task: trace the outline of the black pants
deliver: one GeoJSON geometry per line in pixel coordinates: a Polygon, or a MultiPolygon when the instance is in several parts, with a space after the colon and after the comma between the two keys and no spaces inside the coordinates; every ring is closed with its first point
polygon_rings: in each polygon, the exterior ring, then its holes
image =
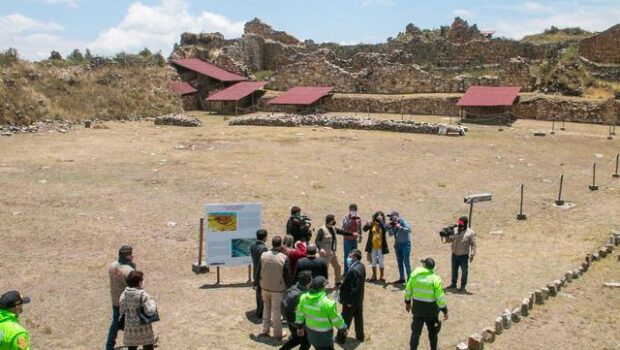
{"type": "Polygon", "coordinates": [[[257,318],[261,318],[262,320],[263,312],[263,303],[261,293],[261,289],[258,285],[255,290],[256,302],[256,314],[257,318]]]}
{"type": "Polygon", "coordinates": [[[452,254],[451,264],[452,266],[452,274],[451,285],[456,286],[458,277],[458,270],[460,266],[462,274],[461,279],[461,283],[460,287],[465,288],[467,284],[468,277],[468,273],[469,255],[463,255],[459,256],[452,254]]]}
{"type": "Polygon", "coordinates": [[[438,342],[438,334],[441,328],[441,323],[437,316],[433,317],[414,317],[411,327],[412,331],[410,342],[410,350],[417,350],[419,343],[420,336],[425,323],[427,327],[430,346],[431,350],[437,350],[438,342]]]}
{"type": "Polygon", "coordinates": [[[356,340],[364,341],[365,335],[364,337],[363,314],[363,305],[362,304],[358,305],[351,305],[353,306],[343,305],[342,316],[348,328],[351,329],[351,325],[354,319],[355,325],[356,340]]]}
{"type": "Polygon", "coordinates": [[[316,350],[334,350],[334,347],[332,346],[330,347],[315,347],[316,350]]]}
{"type": "Polygon", "coordinates": [[[289,330],[291,334],[291,338],[278,350],[290,350],[301,344],[300,350],[306,350],[310,349],[310,344],[306,333],[302,338],[297,335],[297,330],[298,329],[289,324],[289,330]]]}
{"type": "MultiPolygon", "coordinates": [[[[143,345],[143,350],[154,350],[154,345],[143,345]]],[[[137,350],[138,348],[138,346],[128,346],[127,349],[130,350],[137,350]]]]}

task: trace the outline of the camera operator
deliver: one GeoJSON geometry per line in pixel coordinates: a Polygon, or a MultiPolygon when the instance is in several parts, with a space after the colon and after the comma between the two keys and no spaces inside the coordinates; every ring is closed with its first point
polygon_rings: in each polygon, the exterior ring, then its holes
{"type": "Polygon", "coordinates": [[[308,242],[310,238],[311,233],[310,228],[311,224],[309,218],[302,215],[301,208],[294,206],[291,209],[291,215],[287,223],[286,230],[287,235],[293,236],[294,242],[301,241],[308,242]]]}
{"type": "Polygon", "coordinates": [[[359,237],[359,233],[351,233],[340,229],[336,227],[336,223],[335,216],[332,214],[326,215],[325,224],[318,229],[315,242],[320,251],[320,255],[334,268],[334,273],[336,286],[340,286],[341,276],[341,267],[336,256],[337,246],[337,239],[336,235],[359,237]]]}
{"type": "Polygon", "coordinates": [[[399,274],[399,280],[392,282],[392,284],[405,284],[411,273],[410,257],[411,253],[411,227],[407,220],[401,217],[397,211],[393,211],[388,214],[389,220],[387,226],[389,235],[395,237],[395,249],[399,274]]]}
{"type": "Polygon", "coordinates": [[[452,257],[451,256],[452,268],[452,277],[451,284],[445,289],[455,289],[456,287],[458,276],[458,269],[461,268],[462,275],[461,278],[461,286],[458,290],[463,293],[467,292],[466,288],[468,275],[468,268],[469,262],[472,262],[476,253],[476,239],[475,232],[468,227],[468,217],[462,215],[457,222],[457,226],[453,228],[455,234],[445,237],[444,243],[451,243],[452,257]]]}

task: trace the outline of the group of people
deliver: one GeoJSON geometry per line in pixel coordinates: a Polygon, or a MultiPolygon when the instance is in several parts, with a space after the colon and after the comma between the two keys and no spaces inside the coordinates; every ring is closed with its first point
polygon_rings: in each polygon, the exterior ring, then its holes
{"type": "MultiPolygon", "coordinates": [[[[285,235],[272,237],[270,250],[266,244],[269,233],[262,228],[256,232],[256,242],[251,248],[254,271],[254,284],[256,296],[256,317],[262,319],[262,330],[259,336],[284,339],[282,319],[286,320],[291,336],[280,349],[289,350],[299,346],[303,350],[313,346],[319,350],[334,348],[334,328],[338,329],[335,341],[344,343],[351,325],[355,323],[355,338],[361,342],[365,340],[363,311],[366,271],[358,244],[362,243],[363,232],[367,232],[365,251],[372,268],[372,276],[367,280],[385,282],[384,256],[389,253],[387,237],[393,236],[399,277],[393,284],[405,285],[405,310],[413,314],[410,348],[417,349],[423,326],[427,325],[431,350],[437,349],[438,335],[441,328],[440,311],[444,313],[444,320],[448,320],[448,311],[441,279],[435,272],[435,262],[431,257],[421,260],[422,265],[411,272],[411,225],[395,211],[389,212],[387,221],[383,212],[379,211],[373,214],[370,222],[363,224],[355,204],[351,204],[338,229],[334,214],[327,215],[313,242],[309,218],[303,216],[299,207],[292,208],[285,235]],[[329,265],[334,269],[335,301],[327,296],[329,265]],[[343,237],[343,275],[338,257],[338,235],[343,237]],[[342,311],[338,313],[337,300],[342,304],[342,311]]],[[[106,350],[113,350],[119,330],[124,330],[123,345],[130,350],[136,350],[140,345],[146,350],[153,349],[157,341],[151,323],[158,320],[156,301],[143,289],[144,273],[135,268],[132,246],[122,246],[118,252],[118,259],[109,266],[110,291],[112,303],[112,319],[106,344],[106,350]]],[[[30,300],[16,291],[9,291],[0,296],[0,350],[30,350],[30,335],[19,323],[18,317],[30,300]]],[[[468,226],[468,217],[460,217],[453,234],[445,237],[444,242],[452,244],[452,283],[444,289],[456,289],[459,269],[461,274],[460,292],[466,292],[469,263],[473,261],[476,251],[476,235],[468,226]]]]}
{"type": "MultiPolygon", "coordinates": [[[[334,349],[334,327],[338,330],[335,341],[344,342],[351,326],[355,323],[355,338],[361,342],[365,340],[363,317],[364,288],[366,280],[385,282],[385,269],[384,256],[389,253],[387,237],[394,236],[394,246],[399,274],[399,279],[391,283],[405,286],[405,310],[413,313],[412,330],[410,341],[410,349],[417,349],[423,326],[427,325],[431,349],[437,349],[438,335],[441,328],[441,322],[438,317],[440,311],[444,313],[444,321],[449,317],[441,279],[435,272],[435,261],[431,258],[422,259],[420,267],[411,272],[411,225],[396,211],[392,211],[386,216],[381,210],[373,214],[370,222],[363,224],[356,205],[351,203],[339,229],[334,214],[327,215],[324,224],[319,227],[313,241],[310,219],[302,214],[300,207],[292,207],[284,238],[275,235],[271,240],[271,250],[267,246],[268,231],[262,229],[257,231],[256,242],[251,248],[254,271],[254,286],[256,297],[256,317],[262,320],[262,330],[257,336],[284,339],[282,319],[286,320],[291,336],[279,350],[288,350],[299,346],[302,350],[309,349],[311,345],[318,349],[334,349]],[[365,231],[368,235],[364,249],[372,268],[372,276],[367,280],[361,253],[357,246],[363,242],[362,236],[365,231]],[[333,267],[335,284],[334,300],[327,297],[328,265],[333,267]],[[338,235],[343,237],[343,275],[338,257],[338,235]],[[338,312],[336,300],[342,304],[342,312],[338,312]]],[[[443,240],[452,245],[452,283],[444,289],[456,289],[459,268],[461,272],[460,292],[466,292],[468,265],[476,254],[476,235],[468,226],[468,217],[461,217],[453,229],[454,233],[443,240]]]]}

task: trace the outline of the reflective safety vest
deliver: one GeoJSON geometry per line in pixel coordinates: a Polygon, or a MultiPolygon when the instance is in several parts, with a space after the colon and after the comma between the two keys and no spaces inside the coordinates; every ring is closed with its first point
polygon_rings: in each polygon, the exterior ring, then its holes
{"type": "Polygon", "coordinates": [[[441,283],[441,278],[432,271],[424,267],[417,267],[411,274],[405,290],[405,301],[408,302],[412,300],[414,301],[414,305],[413,309],[414,315],[417,315],[416,306],[419,305],[426,310],[419,310],[425,312],[432,311],[431,310],[438,314],[439,309],[447,308],[445,296],[441,283]]]}
{"type": "Polygon", "coordinates": [[[17,322],[17,315],[9,311],[0,309],[0,350],[30,350],[30,341],[28,332],[17,322]]]}
{"type": "Polygon", "coordinates": [[[312,291],[301,296],[296,312],[296,319],[295,323],[298,325],[304,325],[310,330],[317,332],[326,332],[331,331],[335,327],[341,329],[346,327],[344,320],[338,311],[336,302],[328,298],[325,291],[317,292],[312,291]]]}

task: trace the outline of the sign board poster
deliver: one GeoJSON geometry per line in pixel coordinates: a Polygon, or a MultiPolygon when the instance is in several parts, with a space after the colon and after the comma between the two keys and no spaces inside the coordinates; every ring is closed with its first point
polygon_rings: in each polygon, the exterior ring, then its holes
{"type": "Polygon", "coordinates": [[[247,265],[252,263],[250,249],[252,245],[256,240],[256,231],[261,228],[261,204],[206,204],[206,261],[207,265],[220,265],[224,266],[247,265]]]}

